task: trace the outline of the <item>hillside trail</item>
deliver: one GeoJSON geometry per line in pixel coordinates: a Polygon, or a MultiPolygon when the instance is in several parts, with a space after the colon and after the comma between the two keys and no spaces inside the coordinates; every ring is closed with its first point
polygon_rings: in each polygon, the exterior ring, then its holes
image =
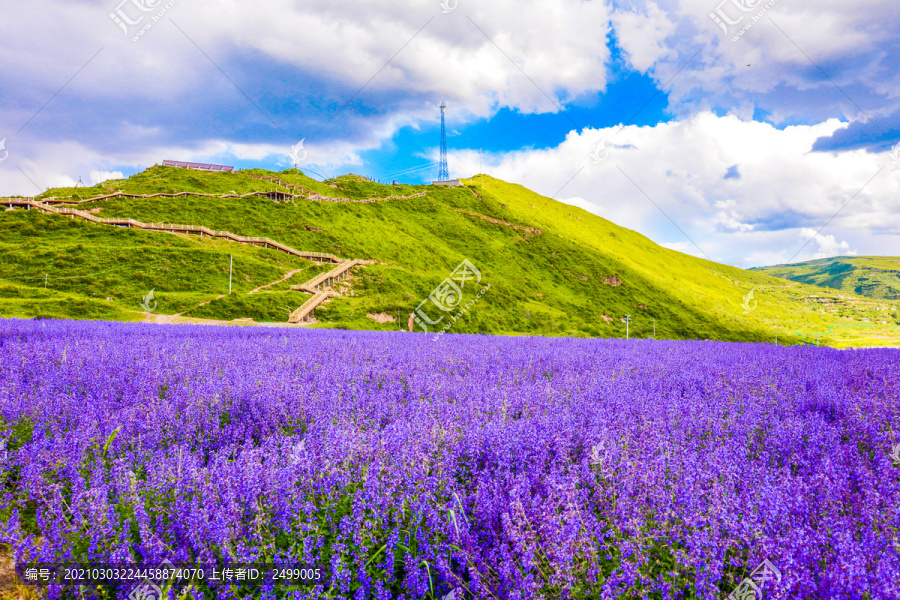
{"type": "Polygon", "coordinates": [[[243,175],[255,179],[264,180],[272,183],[276,186],[276,190],[264,191],[252,191],[245,194],[232,193],[228,194],[216,194],[193,192],[186,192],[141,194],[118,191],[107,194],[85,199],[80,197],[77,201],[70,197],[45,197],[41,201],[50,204],[60,204],[77,205],[85,203],[116,198],[148,199],[153,198],[175,198],[192,196],[225,199],[240,199],[252,197],[262,197],[277,201],[284,201],[298,199],[317,202],[336,202],[365,203],[416,198],[425,196],[427,192],[421,192],[404,196],[390,196],[354,199],[350,198],[326,196],[312,191],[302,186],[291,184],[279,178],[255,175],[243,175]],[[284,187],[287,191],[277,190],[278,186],[284,187]],[[301,193],[295,193],[289,190],[295,190],[301,193]]]}
{"type": "Polygon", "coordinates": [[[199,325],[232,326],[287,327],[291,328],[307,326],[304,324],[296,324],[285,322],[258,322],[248,318],[244,318],[234,319],[230,321],[195,317],[191,317],[170,315],[159,315],[145,314],[145,318],[141,322],[147,324],[172,325],[190,324],[199,325]]]}
{"type": "Polygon", "coordinates": [[[248,294],[253,294],[258,292],[261,290],[272,286],[285,281],[290,278],[297,273],[304,271],[306,269],[298,269],[287,272],[282,278],[251,290],[248,294]]]}
{"type": "MultiPolygon", "coordinates": [[[[330,253],[300,251],[268,238],[248,237],[240,236],[231,232],[212,230],[204,226],[157,223],[146,223],[131,219],[107,219],[98,217],[87,211],[68,208],[58,208],[33,198],[0,198],[0,204],[7,204],[10,210],[15,206],[23,206],[28,210],[35,208],[43,212],[83,219],[95,223],[124,227],[187,234],[197,231],[201,236],[219,237],[246,244],[276,249],[309,260],[337,262],[335,267],[329,271],[318,275],[298,286],[291,286],[291,290],[308,292],[314,295],[290,315],[288,323],[309,322],[309,318],[314,316],[314,309],[339,294],[331,289],[333,281],[345,279],[350,276],[352,267],[376,261],[355,259],[349,260],[340,258],[330,253]]],[[[253,293],[287,279],[301,269],[290,272],[280,280],[265,285],[249,292],[253,293]]],[[[182,313],[168,316],[173,319],[184,318],[182,313]]],[[[155,322],[165,319],[160,315],[154,315],[155,322]]],[[[214,300],[209,300],[191,309],[205,305],[214,300]]],[[[220,294],[215,300],[225,296],[220,294]]]]}
{"type": "MultiPolygon", "coordinates": [[[[329,271],[315,276],[302,284],[290,287],[295,291],[302,291],[313,294],[303,304],[291,313],[288,320],[289,324],[311,323],[314,318],[314,310],[321,305],[333,298],[342,295],[332,289],[332,282],[349,278],[352,267],[359,265],[363,261],[349,260],[341,263],[329,271]]],[[[213,299],[205,301],[185,311],[168,316],[145,313],[145,321],[160,323],[170,323],[180,319],[196,319],[191,317],[183,317],[184,314],[227,296],[222,294],[213,299]]],[[[306,269],[297,269],[288,272],[280,279],[252,290],[247,294],[252,294],[288,279],[295,274],[301,272],[306,269]]],[[[232,322],[225,321],[201,319],[202,321],[218,324],[227,324],[232,322]]]]}
{"type": "MultiPolygon", "coordinates": [[[[184,311],[170,315],[161,315],[150,312],[145,312],[144,322],[151,322],[163,324],[173,323],[180,318],[191,319],[196,319],[193,317],[183,317],[184,314],[201,307],[209,304],[213,301],[225,297],[225,294],[220,294],[216,298],[204,301],[184,311]]],[[[201,319],[205,321],[207,319],[201,319]]]]}

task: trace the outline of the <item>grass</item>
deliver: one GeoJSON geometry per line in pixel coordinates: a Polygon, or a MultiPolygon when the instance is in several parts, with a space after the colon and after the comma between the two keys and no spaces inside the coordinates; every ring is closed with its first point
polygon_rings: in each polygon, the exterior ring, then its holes
{"type": "Polygon", "coordinates": [[[16,583],[10,590],[0,590],[0,600],[40,600],[46,596],[41,594],[40,589],[34,586],[30,586],[16,583]]]}
{"type": "Polygon", "coordinates": [[[864,257],[837,257],[792,264],[760,267],[753,270],[790,280],[839,290],[852,294],[877,299],[900,300],[900,257],[862,256],[864,257]]]}
{"type": "Polygon", "coordinates": [[[250,318],[257,322],[285,322],[293,311],[310,297],[309,293],[293,292],[275,291],[277,292],[261,292],[253,295],[243,294],[225,295],[189,312],[189,316],[193,317],[211,319],[223,319],[250,318]]]}
{"type": "MultiPolygon", "coordinates": [[[[33,211],[4,212],[0,222],[0,311],[6,317],[46,317],[132,320],[141,318],[141,301],[153,289],[158,313],[171,314],[188,311],[199,304],[228,291],[230,257],[234,255],[233,291],[245,295],[254,288],[279,279],[289,270],[301,269],[312,274],[322,269],[317,264],[279,252],[214,239],[112,227],[33,211]]],[[[237,318],[226,311],[214,318],[237,318]]],[[[306,279],[300,272],[295,277],[306,279]]]]}
{"type": "MultiPolygon", "coordinates": [[[[663,248],[645,237],[578,208],[553,201],[519,186],[484,176],[456,188],[376,184],[351,175],[319,183],[294,169],[276,173],[259,170],[230,174],[155,167],[125,180],[105,183],[103,187],[49,190],[46,196],[90,196],[116,189],[141,194],[184,191],[217,194],[286,188],[241,173],[275,176],[325,195],[358,199],[428,192],[424,197],[364,203],[294,201],[278,202],[264,198],[119,198],[83,204],[80,208],[101,210],[100,216],[201,225],[249,236],[266,236],[302,250],[330,252],[346,258],[376,259],[379,263],[358,268],[344,286],[347,293],[316,310],[320,326],[359,329],[404,329],[409,315],[466,257],[480,270],[483,284],[492,286],[465,315],[453,324],[452,332],[625,337],[624,315],[632,314],[631,336],[661,338],[745,341],[814,342],[818,332],[821,344],[846,345],[898,344],[900,319],[895,301],[840,297],[838,293],[708,261],[663,248]],[[753,289],[757,305],[749,314],[740,306],[745,295],[753,289]],[[380,324],[365,316],[373,312],[396,316],[397,322],[380,324]],[[810,300],[813,295],[831,299],[828,305],[810,300]]],[[[308,296],[288,289],[326,268],[278,252],[218,240],[103,226],[31,211],[9,211],[0,215],[0,314],[7,316],[65,316],[73,318],[141,319],[140,299],[152,288],[159,302],[156,313],[215,319],[253,318],[258,321],[286,321],[289,308],[297,308],[308,296]],[[232,297],[218,298],[227,292],[228,255],[236,259],[232,297]],[[249,290],[277,280],[296,268],[305,271],[251,296],[249,290]]]]}

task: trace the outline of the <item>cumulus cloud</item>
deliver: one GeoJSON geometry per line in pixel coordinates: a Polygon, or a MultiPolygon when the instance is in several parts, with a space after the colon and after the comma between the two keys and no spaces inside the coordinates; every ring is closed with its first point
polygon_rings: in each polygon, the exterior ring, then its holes
{"type": "Polygon", "coordinates": [[[865,115],[877,122],[898,110],[897,92],[900,74],[900,54],[890,51],[900,31],[900,5],[876,0],[849,3],[842,0],[801,1],[773,0],[657,0],[659,9],[674,26],[676,33],[664,40],[669,52],[663,52],[647,70],[661,85],[669,83],[671,109],[681,115],[716,107],[740,107],[745,115],[749,105],[773,122],[817,122],[836,116],[878,132],[865,115]],[[727,19],[724,32],[714,17],[727,19]],[[746,26],[751,25],[736,41],[731,41],[746,26]],[[738,6],[753,7],[744,12],[738,6]]]}
{"type": "Polygon", "coordinates": [[[150,131],[132,143],[161,143],[186,132],[195,137],[213,137],[213,130],[227,126],[232,136],[257,142],[283,135],[326,138],[356,136],[385,124],[411,124],[426,113],[431,116],[435,100],[442,96],[453,102],[459,113],[482,118],[505,106],[524,112],[555,112],[561,102],[606,88],[608,8],[602,1],[561,0],[550,6],[507,0],[465,6],[449,14],[441,14],[438,3],[400,2],[386,4],[351,0],[273,0],[262,5],[180,0],[136,43],[130,35],[157,15],[141,11],[128,1],[119,7],[125,22],[139,21],[126,36],[112,18],[116,2],[67,2],[52,0],[41,4],[21,3],[7,7],[8,15],[0,25],[0,59],[4,64],[4,113],[0,118],[0,131],[17,131],[69,79],[64,91],[28,127],[33,131],[49,133],[48,122],[79,118],[109,150],[115,150],[123,127],[166,125],[155,137],[150,131]],[[38,27],[15,27],[13,23],[40,23],[38,27]],[[101,115],[95,112],[99,105],[113,108],[101,115]],[[227,112],[227,122],[214,118],[227,112]]]}
{"type": "Polygon", "coordinates": [[[675,32],[675,24],[669,18],[668,14],[654,2],[649,2],[641,9],[628,10],[620,9],[613,12],[611,18],[619,44],[623,49],[632,67],[639,72],[645,72],[661,59],[674,56],[675,52],[666,43],[666,39],[675,32]]]}
{"type": "MultiPolygon", "coordinates": [[[[782,129],[766,124],[702,112],[686,120],[644,127],[588,129],[580,134],[571,133],[557,148],[510,152],[486,157],[487,172],[500,178],[520,183],[541,193],[581,207],[625,227],[642,232],[663,245],[740,266],[756,266],[768,259],[787,261],[802,247],[796,240],[805,230],[829,225],[798,257],[797,261],[826,253],[847,253],[852,248],[874,254],[900,251],[900,168],[887,153],[875,154],[861,150],[837,154],[811,152],[814,142],[844,126],[839,120],[782,129]],[[609,158],[600,164],[590,159],[595,145],[608,139],[609,158]],[[722,178],[735,165],[739,165],[741,178],[722,178]],[[685,234],[697,243],[702,252],[685,238],[685,234]]],[[[453,153],[452,160],[465,175],[478,171],[478,152],[453,153]]]]}
{"type": "MultiPolygon", "coordinates": [[[[355,0],[273,0],[260,6],[199,0],[146,3],[160,9],[141,13],[134,3],[97,0],[74,3],[52,0],[11,5],[0,29],[0,58],[5,66],[0,132],[15,132],[30,119],[22,143],[43,143],[54,137],[80,141],[105,154],[120,153],[128,145],[163,145],[187,139],[198,142],[223,137],[246,143],[295,143],[299,137],[350,140],[362,149],[379,144],[378,134],[432,118],[434,100],[442,95],[453,103],[460,121],[482,119],[505,107],[525,113],[549,112],[605,90],[610,57],[606,36],[615,28],[615,38],[632,67],[667,85],[671,109],[682,117],[707,108],[726,107],[745,118],[760,109],[778,123],[800,114],[819,122],[838,113],[844,120],[863,121],[860,113],[803,55],[810,55],[876,120],[895,110],[883,102],[896,96],[900,56],[880,48],[896,38],[898,7],[874,0],[851,4],[830,0],[814,4],[780,1],[737,43],[730,41],[709,16],[716,8],[706,0],[659,0],[648,3],[564,0],[550,4],[499,0],[487,4],[462,1],[452,13],[442,14],[437,3],[405,1],[386,4],[355,0]],[[138,42],[132,42],[133,34],[171,4],[138,42]],[[139,22],[122,30],[115,20],[119,15],[139,22]]],[[[721,10],[735,11],[730,1],[721,10]]]]}
{"type": "Polygon", "coordinates": [[[123,179],[125,177],[123,173],[119,171],[91,171],[90,177],[91,185],[97,185],[105,182],[109,180],[123,179]]]}
{"type": "MultiPolygon", "coordinates": [[[[116,179],[125,177],[123,169],[110,169],[113,165],[135,171],[159,164],[165,159],[231,164],[237,163],[269,161],[283,168],[293,167],[290,155],[292,144],[242,143],[215,139],[192,144],[188,146],[174,144],[126,149],[113,157],[98,152],[89,146],[75,141],[64,141],[38,146],[11,146],[9,157],[0,167],[0,194],[33,196],[53,187],[74,186],[80,177],[95,184],[110,179],[116,179]]],[[[361,164],[358,145],[336,140],[331,142],[308,145],[308,158],[299,166],[314,176],[327,177],[343,172],[361,164]]]]}
{"type": "MultiPolygon", "coordinates": [[[[713,258],[743,265],[790,259],[802,229],[816,229],[833,217],[828,229],[803,251],[898,252],[898,163],[890,162],[890,148],[900,137],[900,53],[891,51],[900,30],[900,4],[874,0],[752,0],[744,6],[769,6],[764,14],[734,12],[736,3],[704,0],[566,0],[539,2],[460,0],[456,10],[443,15],[438,2],[342,0],[273,0],[257,6],[232,0],[185,0],[143,3],[168,10],[135,12],[137,4],[115,0],[48,1],[10,4],[0,25],[0,57],[5,69],[0,91],[0,139],[7,139],[8,158],[0,166],[0,193],[34,194],[50,186],[71,185],[94,170],[111,177],[149,166],[165,158],[220,162],[245,161],[290,166],[290,148],[304,138],[312,167],[326,175],[354,169],[365,154],[390,145],[399,130],[433,120],[435,101],[443,95],[454,107],[452,128],[461,132],[506,108],[517,115],[543,113],[604,100],[609,78],[621,62],[656,82],[674,120],[651,127],[579,128],[567,122],[568,136],[555,147],[485,154],[493,173],[586,208],[674,247],[698,254],[681,229],[713,258]],[[722,30],[711,16],[720,9],[739,22],[722,30]],[[603,139],[608,157],[596,162],[589,155],[603,139]],[[121,28],[115,19],[120,8],[137,24],[121,28]],[[610,40],[621,50],[622,61],[613,63],[610,40]],[[759,16],[736,42],[731,38],[759,16]],[[137,43],[131,37],[152,21],[137,43]]],[[[452,165],[476,172],[477,152],[454,152],[452,165]]]]}
{"type": "MultiPolygon", "coordinates": [[[[50,1],[9,5],[0,26],[0,60],[4,65],[4,84],[0,89],[0,138],[7,137],[20,163],[30,161],[34,175],[49,184],[67,181],[81,171],[130,165],[149,166],[165,158],[208,160],[211,146],[244,149],[230,158],[287,156],[290,147],[304,137],[319,170],[326,173],[359,164],[361,153],[378,148],[401,128],[434,119],[434,104],[442,96],[452,103],[457,124],[465,125],[507,108],[523,113],[547,113],[572,100],[604,91],[607,82],[609,7],[604,1],[561,0],[550,5],[501,0],[486,4],[461,2],[457,11],[442,15],[439,4],[404,1],[385,4],[356,0],[273,0],[257,7],[233,1],[124,2],[92,0],[78,2],[50,1]],[[78,147],[82,157],[63,156],[57,149],[78,147]]],[[[0,194],[35,188],[10,161],[0,168],[0,194]]]]}
{"type": "Polygon", "coordinates": [[[822,234],[817,234],[816,230],[808,228],[803,228],[800,232],[800,236],[814,243],[819,250],[804,260],[810,260],[838,256],[855,256],[858,252],[850,250],[850,244],[845,241],[838,241],[834,235],[822,234]]]}

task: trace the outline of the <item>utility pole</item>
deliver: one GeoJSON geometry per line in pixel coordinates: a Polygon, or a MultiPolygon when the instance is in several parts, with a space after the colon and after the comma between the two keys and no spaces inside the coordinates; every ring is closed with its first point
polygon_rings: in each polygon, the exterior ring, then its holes
{"type": "Polygon", "coordinates": [[[653,332],[654,340],[656,335],[656,330],[655,319],[653,319],[653,332]]]}
{"type": "Polygon", "coordinates": [[[233,255],[231,255],[230,258],[229,282],[229,292],[228,290],[229,295],[231,294],[232,290],[232,284],[233,262],[233,255]]]}
{"type": "Polygon", "coordinates": [[[629,326],[631,319],[631,315],[627,315],[625,316],[626,328],[626,339],[629,339],[629,326]]]}
{"type": "Polygon", "coordinates": [[[45,274],[45,290],[47,287],[47,277],[48,277],[46,273],[45,274]]]}
{"type": "Polygon", "coordinates": [[[447,162],[447,150],[445,124],[445,109],[447,106],[442,99],[440,104],[441,118],[441,137],[440,160],[438,179],[440,181],[444,181],[449,180],[449,174],[447,162]]]}

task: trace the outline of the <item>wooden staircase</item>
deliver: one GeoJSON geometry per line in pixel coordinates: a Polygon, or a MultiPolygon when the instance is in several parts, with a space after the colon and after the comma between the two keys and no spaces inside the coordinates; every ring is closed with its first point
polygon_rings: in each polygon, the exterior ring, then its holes
{"type": "Polygon", "coordinates": [[[341,295],[330,288],[333,282],[345,279],[350,276],[350,271],[353,267],[370,261],[349,260],[344,262],[327,272],[318,275],[303,284],[291,286],[291,290],[307,292],[313,294],[306,302],[290,315],[289,323],[309,322],[314,316],[314,309],[329,299],[341,295]]]}
{"type": "Polygon", "coordinates": [[[304,291],[310,293],[316,293],[322,289],[322,286],[330,287],[335,280],[341,280],[349,276],[349,272],[351,268],[362,263],[358,260],[349,260],[339,264],[339,265],[327,272],[318,275],[312,279],[302,284],[290,287],[294,291],[304,291]]]}
{"type": "Polygon", "coordinates": [[[64,207],[57,208],[31,198],[5,198],[0,201],[0,205],[6,205],[11,208],[15,206],[24,206],[29,210],[33,207],[41,211],[81,218],[94,223],[113,225],[123,227],[132,227],[147,230],[164,231],[178,233],[193,233],[232,240],[236,242],[258,246],[269,247],[303,258],[320,262],[326,261],[341,264],[346,261],[332,254],[298,250],[269,238],[240,236],[232,232],[212,230],[204,226],[157,223],[146,223],[130,219],[107,219],[98,217],[86,211],[64,207]]]}
{"type": "Polygon", "coordinates": [[[331,298],[340,295],[330,290],[317,292],[303,303],[298,309],[292,312],[288,320],[289,323],[294,323],[309,322],[310,318],[314,316],[314,309],[331,298]]]}
{"type": "MultiPolygon", "coordinates": [[[[236,242],[276,249],[306,259],[321,262],[332,262],[338,264],[334,268],[318,275],[303,284],[291,286],[291,290],[308,292],[314,294],[290,315],[288,323],[309,322],[314,316],[314,309],[329,299],[341,295],[330,289],[334,281],[346,279],[353,267],[374,262],[369,260],[345,260],[329,253],[302,251],[268,238],[240,236],[231,232],[213,230],[203,226],[157,223],[146,223],[132,219],[100,218],[89,212],[67,207],[56,207],[33,198],[2,198],[0,204],[10,208],[24,207],[28,210],[34,208],[43,212],[83,219],[94,223],[176,233],[193,233],[232,240],[236,242]]],[[[103,198],[120,196],[125,194],[114,194],[103,198]]],[[[165,194],[170,197],[177,196],[165,194]]]]}

